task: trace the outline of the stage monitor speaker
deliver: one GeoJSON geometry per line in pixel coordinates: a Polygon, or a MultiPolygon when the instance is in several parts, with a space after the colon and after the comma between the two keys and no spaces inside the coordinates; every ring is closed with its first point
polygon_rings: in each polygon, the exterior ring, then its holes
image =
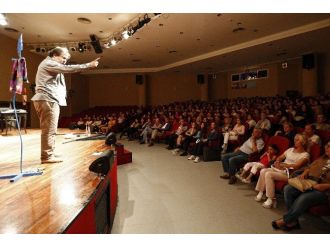
{"type": "Polygon", "coordinates": [[[102,153],[99,158],[98,158],[94,161],[92,163],[89,167],[89,170],[93,172],[98,174],[107,175],[113,163],[114,159],[114,152],[111,150],[107,150],[102,153]]]}
{"type": "Polygon", "coordinates": [[[304,69],[313,69],[315,65],[314,56],[314,54],[306,54],[302,56],[302,63],[304,64],[302,64],[304,69]]]}
{"type": "Polygon", "coordinates": [[[136,75],[136,84],[141,85],[145,82],[144,81],[143,75],[136,75]]]}
{"type": "Polygon", "coordinates": [[[197,77],[197,83],[200,84],[204,84],[205,81],[204,76],[203,74],[198,74],[197,77]]]}
{"type": "Polygon", "coordinates": [[[110,134],[107,134],[105,142],[105,144],[110,146],[111,145],[115,145],[117,141],[116,136],[116,134],[112,132],[108,133],[110,134]]]}
{"type": "Polygon", "coordinates": [[[100,44],[100,42],[96,35],[92,34],[91,36],[90,34],[91,44],[93,46],[95,53],[101,53],[103,52],[102,48],[100,44]]]}

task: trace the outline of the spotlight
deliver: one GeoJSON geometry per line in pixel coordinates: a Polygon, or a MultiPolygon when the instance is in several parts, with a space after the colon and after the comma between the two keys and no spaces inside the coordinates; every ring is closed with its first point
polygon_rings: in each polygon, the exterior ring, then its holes
{"type": "Polygon", "coordinates": [[[112,46],[116,45],[117,42],[115,38],[111,39],[110,43],[111,43],[112,46]]]}
{"type": "Polygon", "coordinates": [[[75,47],[70,47],[70,49],[73,53],[74,52],[78,49],[75,47]]]}
{"type": "Polygon", "coordinates": [[[42,48],[39,50],[43,53],[47,52],[46,51],[46,48],[42,48]]]}
{"type": "Polygon", "coordinates": [[[122,36],[124,39],[128,39],[130,36],[129,32],[127,31],[129,30],[126,30],[122,32],[122,36]]]}
{"type": "Polygon", "coordinates": [[[41,50],[38,46],[35,50],[36,52],[40,52],[41,50]]]}
{"type": "Polygon", "coordinates": [[[85,49],[83,48],[85,48],[85,44],[80,42],[78,45],[78,51],[81,53],[83,53],[85,49]]]}

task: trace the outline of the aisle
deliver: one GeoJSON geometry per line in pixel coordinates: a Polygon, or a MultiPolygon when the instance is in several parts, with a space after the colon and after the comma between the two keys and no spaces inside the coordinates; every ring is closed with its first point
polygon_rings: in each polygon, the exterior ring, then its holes
{"type": "MultiPolygon", "coordinates": [[[[279,208],[271,210],[262,208],[261,204],[254,201],[255,193],[252,186],[239,183],[235,185],[228,185],[226,181],[219,178],[220,169],[220,162],[201,162],[196,164],[185,157],[173,156],[171,151],[165,149],[165,144],[157,144],[152,147],[141,145],[136,142],[121,141],[127,149],[133,152],[133,163],[118,167],[119,203],[112,233],[283,233],[279,231],[273,231],[270,221],[281,217],[285,207],[280,199],[279,208]]],[[[330,227],[319,219],[306,215],[301,222],[303,229],[292,233],[329,233],[330,227]]]]}

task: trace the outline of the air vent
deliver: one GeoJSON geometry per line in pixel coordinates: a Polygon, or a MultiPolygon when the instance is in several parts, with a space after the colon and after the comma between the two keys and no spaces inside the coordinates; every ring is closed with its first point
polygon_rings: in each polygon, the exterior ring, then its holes
{"type": "Polygon", "coordinates": [[[90,24],[93,22],[89,19],[84,17],[81,17],[77,18],[77,21],[84,24],[90,24]]]}
{"type": "Polygon", "coordinates": [[[245,28],[241,27],[240,27],[233,29],[232,32],[235,33],[243,31],[245,31],[245,28]]]}
{"type": "Polygon", "coordinates": [[[3,29],[9,32],[20,32],[18,30],[13,28],[7,27],[3,29]]]}

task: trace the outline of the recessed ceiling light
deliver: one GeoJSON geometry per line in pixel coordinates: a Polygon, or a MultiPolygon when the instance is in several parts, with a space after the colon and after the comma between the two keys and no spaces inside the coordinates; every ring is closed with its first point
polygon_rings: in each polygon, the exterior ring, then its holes
{"type": "Polygon", "coordinates": [[[138,37],[136,37],[136,40],[140,40],[140,38],[138,37]]]}
{"type": "Polygon", "coordinates": [[[20,32],[18,30],[13,28],[7,27],[3,29],[9,32],[20,32]]]}
{"type": "Polygon", "coordinates": [[[81,17],[77,18],[77,21],[84,24],[90,24],[93,22],[89,19],[84,17],[81,17]]]}
{"type": "Polygon", "coordinates": [[[69,35],[73,35],[72,31],[71,33],[70,31],[69,35]]]}
{"type": "Polygon", "coordinates": [[[99,33],[103,33],[102,29],[101,31],[100,29],[99,33]]]}
{"type": "Polygon", "coordinates": [[[184,32],[180,32],[181,36],[184,32]]]}
{"type": "Polygon", "coordinates": [[[217,13],[217,17],[219,17],[223,15],[219,13],[218,15],[217,13]]]}
{"type": "Polygon", "coordinates": [[[200,41],[200,38],[195,39],[198,41],[200,41]]]}
{"type": "Polygon", "coordinates": [[[111,21],[113,19],[110,17],[107,19],[111,21]]]}
{"type": "Polygon", "coordinates": [[[165,25],[161,23],[159,23],[159,27],[160,25],[161,27],[165,25]]]}
{"type": "Polygon", "coordinates": [[[240,27],[233,29],[232,32],[235,33],[240,32],[245,30],[245,28],[241,27],[240,27]]]}

